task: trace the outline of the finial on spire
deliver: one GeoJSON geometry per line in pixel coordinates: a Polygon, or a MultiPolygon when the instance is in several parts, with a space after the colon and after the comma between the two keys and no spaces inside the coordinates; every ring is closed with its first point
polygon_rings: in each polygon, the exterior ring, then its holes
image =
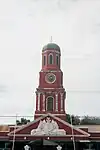
{"type": "Polygon", "coordinates": [[[52,44],[52,37],[51,35],[50,41],[52,44]]]}

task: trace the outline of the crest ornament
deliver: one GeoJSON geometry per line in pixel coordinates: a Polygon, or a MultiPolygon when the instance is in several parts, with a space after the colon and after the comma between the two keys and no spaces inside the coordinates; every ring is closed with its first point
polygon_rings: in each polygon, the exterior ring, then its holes
{"type": "Polygon", "coordinates": [[[47,118],[42,121],[42,119],[40,122],[37,128],[38,129],[35,129],[31,130],[31,135],[39,135],[37,136],[44,135],[48,136],[53,135],[66,135],[66,131],[63,129],[59,129],[59,127],[56,121],[50,119],[52,118],[48,117],[47,118]]]}

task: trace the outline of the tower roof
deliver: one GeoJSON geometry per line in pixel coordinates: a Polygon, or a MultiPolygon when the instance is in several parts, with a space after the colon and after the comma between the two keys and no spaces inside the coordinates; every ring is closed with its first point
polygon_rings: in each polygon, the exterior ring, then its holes
{"type": "Polygon", "coordinates": [[[49,50],[58,50],[60,53],[60,48],[57,44],[53,43],[49,43],[43,47],[42,51],[49,50]]]}

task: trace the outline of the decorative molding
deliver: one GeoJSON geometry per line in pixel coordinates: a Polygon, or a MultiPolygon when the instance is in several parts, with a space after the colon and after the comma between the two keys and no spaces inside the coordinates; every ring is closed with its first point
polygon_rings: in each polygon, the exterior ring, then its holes
{"type": "Polygon", "coordinates": [[[38,95],[38,91],[35,91],[36,95],[38,95]]]}
{"type": "Polygon", "coordinates": [[[47,53],[47,51],[49,51],[55,53],[55,52],[59,54],[60,56],[61,54],[62,53],[57,50],[46,50],[41,53],[43,54],[47,53]]]}
{"type": "Polygon", "coordinates": [[[55,94],[56,98],[56,111],[58,111],[58,94],[57,93],[55,94]]]}
{"type": "Polygon", "coordinates": [[[56,121],[55,121],[52,119],[51,121],[50,117],[48,117],[42,121],[41,119],[40,122],[37,128],[38,129],[35,129],[31,130],[31,135],[41,136],[40,135],[51,136],[54,135],[52,136],[56,135],[60,135],[58,136],[62,135],[65,136],[66,135],[66,131],[63,129],[59,129],[59,127],[56,121]]]}
{"type": "Polygon", "coordinates": [[[40,94],[42,93],[38,93],[38,111],[40,111],[40,94]]]}
{"type": "Polygon", "coordinates": [[[56,89],[54,88],[42,88],[45,89],[56,89]]]}
{"type": "MultiPolygon", "coordinates": [[[[67,138],[68,137],[72,138],[72,136],[77,137],[85,137],[86,138],[87,137],[88,139],[89,135],[82,135],[78,134],[80,135],[76,134],[78,135],[67,134],[65,135],[60,135],[60,137],[67,138]]],[[[16,134],[16,137],[23,137],[23,139],[26,135],[26,138],[31,137],[34,137],[34,135],[28,134],[16,134]]],[[[56,137],[59,137],[56,135],[57,136],[53,135],[51,136],[54,137],[56,140],[56,137]]],[[[91,137],[92,140],[92,138],[96,138],[100,139],[100,137],[91,137]]],[[[13,134],[9,136],[11,137],[15,136],[13,135],[13,134]]],[[[36,136],[39,137],[39,140],[41,136],[39,135],[40,136],[36,136]]],[[[46,136],[45,134],[44,136],[46,136]]],[[[1,136],[0,135],[0,137],[1,137],[1,136]]],[[[42,135],[42,137],[43,137],[43,136],[42,135]]],[[[5,138],[5,137],[4,136],[4,138],[5,138]]],[[[26,140],[27,140],[28,139],[26,139],[26,140]]],[[[66,140],[66,139],[65,138],[65,140],[66,140]]],[[[85,141],[85,140],[84,139],[84,141],[85,141]]],[[[100,140],[99,139],[99,141],[100,141],[100,140]]]]}
{"type": "Polygon", "coordinates": [[[60,93],[61,97],[61,111],[63,111],[63,93],[60,93]]]}
{"type": "Polygon", "coordinates": [[[39,72],[46,72],[44,73],[50,72],[48,73],[53,72],[63,72],[60,70],[45,70],[47,71],[42,70],[39,72]]]}
{"type": "Polygon", "coordinates": [[[56,89],[54,90],[59,89],[66,91],[65,90],[64,88],[51,88],[47,87],[49,88],[41,88],[44,89],[56,89]]]}
{"type": "Polygon", "coordinates": [[[42,94],[46,94],[45,93],[44,91],[41,91],[37,89],[37,91],[35,92],[38,96],[38,93],[42,94]]]}
{"type": "MultiPolygon", "coordinates": [[[[77,137],[89,137],[89,135],[82,135],[78,134],[80,135],[74,135],[70,134],[66,135],[68,134],[64,135],[60,135],[60,137],[66,137],[64,138],[69,137],[73,138],[72,137],[72,136],[77,137]]],[[[34,137],[34,135],[28,134],[16,134],[16,137],[25,137],[26,135],[26,138],[29,137],[34,137]]],[[[100,139],[100,137],[90,137],[92,138],[96,138],[100,139]]],[[[51,136],[56,138],[58,136],[56,135],[57,136],[54,135],[51,136]]],[[[13,133],[12,135],[9,136],[12,137],[13,137],[13,133]]],[[[41,135],[40,134],[40,136],[41,136],[41,135]]],[[[45,134],[45,136],[46,136],[46,135],[45,134]]],[[[1,136],[0,135],[0,137],[1,137],[1,136]]],[[[28,139],[26,139],[26,140],[27,140],[28,139]]],[[[100,140],[99,139],[99,141],[100,141],[100,140]]]]}
{"type": "Polygon", "coordinates": [[[55,92],[49,91],[45,93],[51,94],[55,92]]]}
{"type": "MultiPolygon", "coordinates": [[[[66,114],[57,114],[59,113],[55,114],[53,113],[54,116],[66,116],[66,114]]],[[[34,115],[37,116],[41,116],[42,115],[42,116],[46,114],[36,114],[34,115]]]]}
{"type": "Polygon", "coordinates": [[[45,94],[43,94],[43,111],[45,111],[45,94]]]}

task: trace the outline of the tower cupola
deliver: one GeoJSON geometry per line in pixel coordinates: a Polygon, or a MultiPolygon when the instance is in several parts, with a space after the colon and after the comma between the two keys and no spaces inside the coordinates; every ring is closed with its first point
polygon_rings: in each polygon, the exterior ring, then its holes
{"type": "Polygon", "coordinates": [[[60,57],[61,55],[60,48],[57,44],[53,43],[49,43],[43,47],[42,52],[42,70],[56,70],[60,69],[60,57]]]}
{"type": "Polygon", "coordinates": [[[53,43],[49,43],[43,47],[42,52],[46,51],[47,50],[55,50],[59,52],[60,52],[60,48],[57,44],[53,43]]]}

